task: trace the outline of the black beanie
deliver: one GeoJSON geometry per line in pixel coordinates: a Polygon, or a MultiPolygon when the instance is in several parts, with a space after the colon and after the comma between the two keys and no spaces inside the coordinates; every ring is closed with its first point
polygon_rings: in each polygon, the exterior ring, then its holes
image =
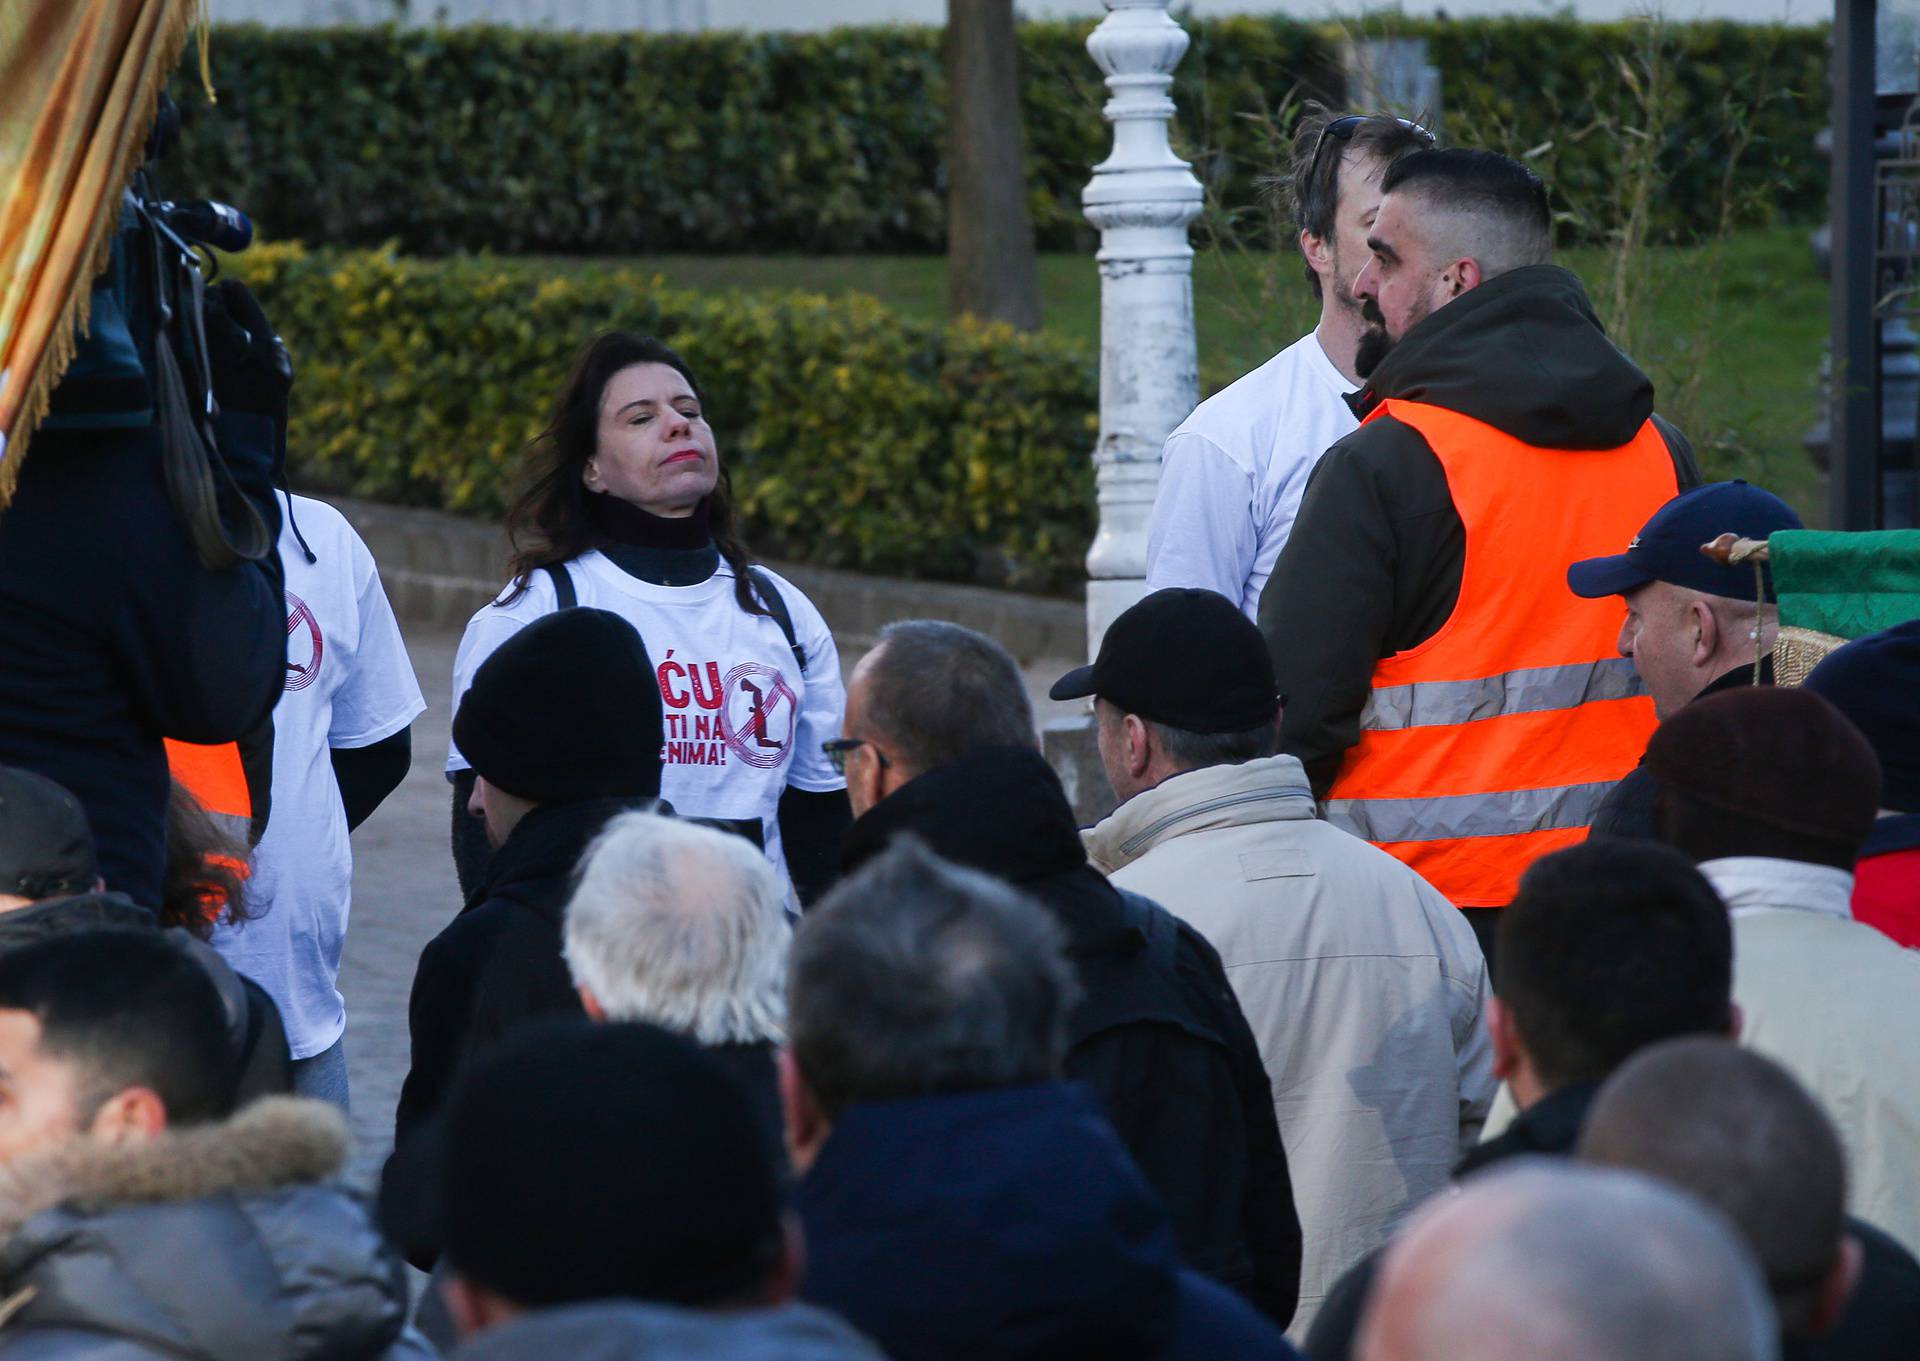
{"type": "Polygon", "coordinates": [[[450,1096],[441,1133],[445,1141],[442,1241],[448,1262],[460,1275],[518,1305],[530,1308],[580,1301],[622,1299],[696,1306],[735,1301],[765,1286],[778,1262],[784,1239],[780,1185],[771,1150],[740,1080],[692,1042],[654,1026],[569,1019],[519,1027],[465,1072],[450,1096]]]}
{"type": "Polygon", "coordinates": [[[1807,677],[1804,688],[1829,700],[1859,728],[1873,746],[1884,773],[1883,807],[1898,812],[1920,812],[1920,619],[1849,642],[1822,660],[1807,677]]]}
{"type": "Polygon", "coordinates": [[[1880,803],[1881,772],[1873,750],[1857,728],[1828,701],[1803,689],[1772,686],[1747,686],[1697,698],[1664,722],[1649,741],[1643,765],[1661,784],[1706,807],[1756,825],[1855,850],[1870,834],[1880,803]]]}
{"type": "Polygon", "coordinates": [[[452,720],[454,744],[478,774],[500,790],[536,803],[557,803],[604,797],[654,797],[659,795],[664,731],[661,700],[654,668],[639,633],[616,613],[578,606],[547,615],[522,629],[483,661],[452,720]]]}

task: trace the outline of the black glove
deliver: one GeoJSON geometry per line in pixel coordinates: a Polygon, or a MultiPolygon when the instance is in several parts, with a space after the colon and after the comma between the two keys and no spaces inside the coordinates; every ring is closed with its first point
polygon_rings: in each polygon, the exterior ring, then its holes
{"type": "Polygon", "coordinates": [[[283,418],[293,378],[293,365],[288,351],[250,291],[237,280],[225,280],[205,290],[204,325],[215,399],[225,409],[283,418]]]}

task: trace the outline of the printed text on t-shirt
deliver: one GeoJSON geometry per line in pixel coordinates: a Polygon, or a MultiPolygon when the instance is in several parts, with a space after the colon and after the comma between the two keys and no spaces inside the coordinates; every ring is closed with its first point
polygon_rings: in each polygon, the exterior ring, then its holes
{"type": "Polygon", "coordinates": [[[783,763],[788,756],[799,699],[779,669],[756,661],[741,662],[723,674],[717,661],[680,661],[671,648],[655,670],[663,705],[664,731],[663,760],[666,764],[724,766],[734,759],[759,769],[771,769],[783,763]]]}

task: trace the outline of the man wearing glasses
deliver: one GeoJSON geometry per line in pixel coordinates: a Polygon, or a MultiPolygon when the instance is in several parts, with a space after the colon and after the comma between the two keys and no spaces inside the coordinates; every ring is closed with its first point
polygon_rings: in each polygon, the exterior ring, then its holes
{"type": "Polygon", "coordinates": [[[1321,305],[1315,330],[1198,406],[1164,444],[1160,487],[1149,525],[1147,588],[1198,587],[1215,590],[1254,618],[1264,585],[1292,526],[1309,475],[1323,452],[1358,424],[1344,397],[1360,384],[1354,359],[1365,324],[1351,286],[1367,258],[1366,236],[1379,206],[1381,178],[1392,162],[1435,143],[1432,134],[1412,122],[1384,116],[1342,116],[1312,106],[1296,127],[1289,180],[1307,281],[1321,305]]]}

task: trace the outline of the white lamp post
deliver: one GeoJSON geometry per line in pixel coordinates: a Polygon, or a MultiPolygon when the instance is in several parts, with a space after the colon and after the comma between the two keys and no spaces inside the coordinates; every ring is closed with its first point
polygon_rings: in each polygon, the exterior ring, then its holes
{"type": "Polygon", "coordinates": [[[1198,386],[1188,226],[1202,209],[1202,186],[1169,146],[1171,73],[1189,46],[1188,34],[1168,15],[1165,0],[1105,0],[1109,13],[1088,39],[1088,49],[1104,73],[1111,96],[1103,112],[1114,127],[1113,154],[1096,168],[1082,199],[1087,218],[1100,229],[1101,313],[1100,433],[1095,455],[1099,522],[1088,556],[1088,654],[1092,656],[1112,619],[1144,595],[1147,525],[1158,482],[1161,444],[1198,402],[1198,386]]]}

